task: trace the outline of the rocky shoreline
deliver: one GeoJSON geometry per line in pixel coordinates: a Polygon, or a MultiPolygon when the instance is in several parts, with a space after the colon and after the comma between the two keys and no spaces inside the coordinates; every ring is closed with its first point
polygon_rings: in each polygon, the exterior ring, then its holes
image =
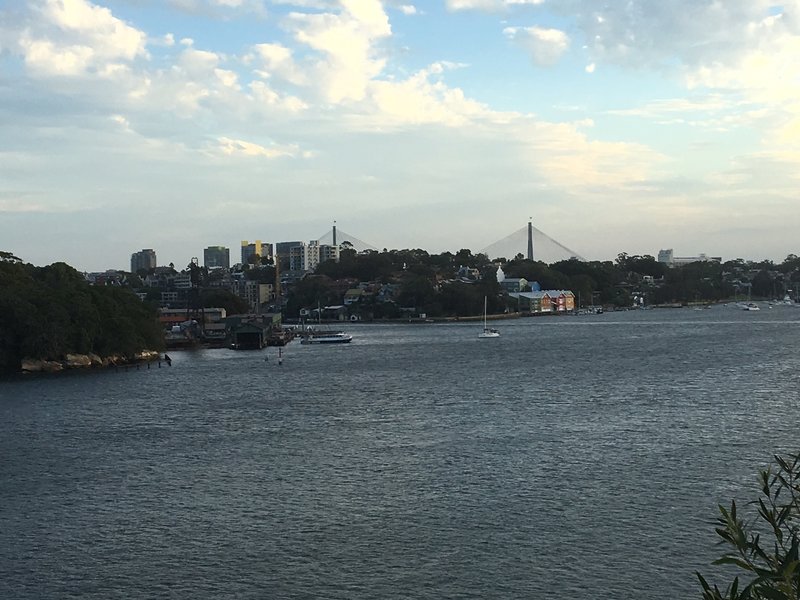
{"type": "Polygon", "coordinates": [[[102,357],[94,353],[86,354],[66,354],[62,360],[58,361],[45,360],[26,358],[21,361],[21,373],[52,373],[67,370],[117,367],[140,363],[153,362],[161,359],[161,353],[151,350],[144,350],[135,354],[131,357],[118,354],[102,357]]]}

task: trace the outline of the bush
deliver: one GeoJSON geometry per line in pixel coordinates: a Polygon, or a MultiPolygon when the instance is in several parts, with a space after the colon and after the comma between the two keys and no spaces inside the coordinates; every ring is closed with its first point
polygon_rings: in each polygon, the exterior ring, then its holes
{"type": "Polygon", "coordinates": [[[713,564],[730,565],[745,572],[748,580],[744,585],[736,575],[723,594],[716,585],[712,587],[701,574],[697,573],[703,592],[703,600],[800,600],[800,561],[797,556],[800,538],[800,453],[785,457],[775,456],[774,463],[760,472],[761,496],[748,504],[756,508],[757,517],[747,522],[739,514],[735,502],[731,502],[730,508],[719,505],[720,514],[715,530],[721,539],[720,544],[728,546],[728,551],[713,564]]]}

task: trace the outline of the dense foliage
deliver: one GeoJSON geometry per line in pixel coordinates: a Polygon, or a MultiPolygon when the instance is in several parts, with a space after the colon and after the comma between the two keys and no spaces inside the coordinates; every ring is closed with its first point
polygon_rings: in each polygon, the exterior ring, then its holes
{"type": "Polygon", "coordinates": [[[59,360],[67,353],[96,353],[102,356],[113,354],[131,355],[144,349],[160,349],[163,345],[163,334],[152,307],[142,303],[130,289],[119,287],[91,287],[79,272],[64,263],[57,263],[44,267],[35,267],[6,252],[0,252],[0,369],[17,370],[23,358],[59,360]]]}
{"type": "Polygon", "coordinates": [[[203,308],[223,308],[228,315],[240,314],[248,312],[249,308],[247,301],[227,290],[211,288],[202,291],[200,297],[203,308]]]}
{"type": "Polygon", "coordinates": [[[402,307],[433,316],[473,316],[482,313],[484,295],[488,298],[490,312],[515,311],[514,301],[501,292],[494,275],[500,263],[507,278],[521,278],[538,283],[541,289],[563,289],[573,291],[578,307],[593,305],[629,307],[635,303],[648,305],[702,303],[751,298],[780,299],[789,294],[794,298],[800,288],[800,258],[790,254],[781,265],[769,261],[749,262],[739,259],[723,262],[697,262],[671,267],[657,261],[653,256],[622,253],[613,261],[583,261],[572,259],[549,264],[525,259],[521,254],[511,259],[490,257],[463,249],[455,253],[430,254],[422,249],[356,252],[351,249],[344,249],[338,262],[330,261],[320,264],[314,275],[298,283],[291,292],[286,311],[287,316],[297,316],[300,308],[340,304],[348,281],[353,285],[363,282],[390,284],[399,288],[392,303],[378,302],[370,295],[352,309],[365,317],[398,317],[402,307]],[[457,275],[462,267],[480,271],[481,279],[466,281],[457,275]]]}
{"type": "Polygon", "coordinates": [[[753,503],[758,519],[744,521],[733,501],[729,508],[720,505],[716,531],[728,550],[715,564],[732,566],[746,574],[747,581],[741,581],[737,575],[723,592],[718,586],[709,584],[703,576],[698,573],[704,600],[800,600],[800,560],[797,553],[800,543],[800,453],[784,457],[776,456],[774,464],[760,473],[761,496],[753,503]]]}

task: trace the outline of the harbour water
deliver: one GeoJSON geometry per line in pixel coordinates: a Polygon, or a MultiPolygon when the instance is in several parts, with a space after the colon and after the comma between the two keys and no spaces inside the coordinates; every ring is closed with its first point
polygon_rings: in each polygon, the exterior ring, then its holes
{"type": "Polygon", "coordinates": [[[0,598],[233,598],[438,599],[447,598],[670,599],[699,597],[695,569],[715,580],[716,537],[712,530],[718,502],[756,497],[756,473],[777,453],[797,450],[800,309],[787,306],[753,313],[719,306],[709,310],[659,310],[499,322],[500,339],[479,340],[480,324],[352,325],[353,343],[339,346],[289,345],[279,366],[275,348],[260,352],[218,350],[172,353],[172,367],[23,378],[0,381],[0,598]]]}

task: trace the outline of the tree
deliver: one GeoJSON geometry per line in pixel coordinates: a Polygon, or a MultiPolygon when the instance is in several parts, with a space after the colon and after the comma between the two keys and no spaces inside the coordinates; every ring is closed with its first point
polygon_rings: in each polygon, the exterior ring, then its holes
{"type": "Polygon", "coordinates": [[[712,587],[701,574],[697,573],[702,588],[704,600],[798,600],[800,596],[800,561],[797,556],[800,545],[800,453],[785,457],[775,456],[774,463],[760,473],[761,496],[748,504],[756,507],[758,521],[745,521],[738,513],[736,503],[732,501],[729,509],[720,505],[716,531],[721,539],[721,543],[730,549],[713,564],[722,565],[731,565],[745,572],[750,581],[743,585],[737,575],[722,593],[716,585],[712,587]]]}
{"type": "Polygon", "coordinates": [[[201,303],[204,308],[224,308],[228,315],[248,313],[249,309],[249,304],[242,298],[227,290],[221,289],[208,289],[201,292],[201,303]]]}
{"type": "Polygon", "coordinates": [[[4,251],[0,251],[0,261],[5,262],[18,263],[22,262],[20,258],[16,256],[12,253],[4,251]]]}
{"type": "Polygon", "coordinates": [[[18,370],[22,359],[27,357],[56,360],[68,353],[82,353],[95,352],[102,355],[117,353],[129,355],[144,349],[160,349],[163,345],[163,332],[152,307],[141,302],[130,289],[113,286],[90,286],[81,274],[62,262],[41,268],[11,260],[0,260],[0,370],[18,370]]]}
{"type": "Polygon", "coordinates": [[[751,283],[752,285],[752,295],[766,298],[775,296],[774,292],[775,290],[774,280],[767,269],[762,269],[754,276],[751,283]]]}

